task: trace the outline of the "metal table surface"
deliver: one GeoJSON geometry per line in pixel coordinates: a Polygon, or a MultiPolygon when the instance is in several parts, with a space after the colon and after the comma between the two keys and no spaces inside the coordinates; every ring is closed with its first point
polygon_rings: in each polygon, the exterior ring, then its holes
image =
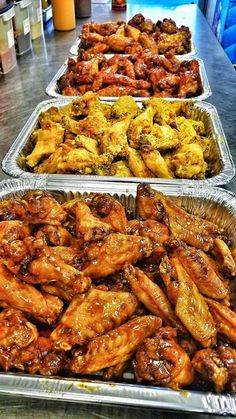
{"type": "MultiPolygon", "coordinates": [[[[134,0],[128,6],[126,12],[112,12],[110,4],[93,4],[91,18],[77,20],[77,26],[76,30],[65,32],[54,31],[52,21],[48,22],[45,28],[45,36],[34,41],[33,50],[18,58],[18,66],[5,76],[0,76],[0,157],[3,158],[15,138],[35,107],[39,102],[48,98],[44,92],[47,85],[58,69],[68,56],[70,47],[74,42],[82,24],[92,19],[98,22],[129,18],[134,14],[141,11],[145,16],[156,20],[171,16],[179,25],[184,24],[191,28],[193,35],[193,39],[198,51],[197,56],[203,59],[212,91],[212,96],[207,100],[216,106],[236,165],[236,72],[211,30],[200,10],[194,4],[169,8],[156,7],[154,0],[138,2],[143,6],[138,6],[134,0]]],[[[205,418],[209,415],[187,415],[179,413],[172,413],[162,412],[151,409],[137,409],[125,407],[112,407],[101,405],[81,405],[72,403],[25,399],[9,396],[0,396],[0,418],[62,418],[79,417],[84,419],[91,418],[133,418],[140,419],[144,417],[152,419],[157,418],[205,418]]],[[[236,193],[236,180],[234,179],[226,188],[236,193]]],[[[0,181],[7,176],[0,170],[0,181]]]]}

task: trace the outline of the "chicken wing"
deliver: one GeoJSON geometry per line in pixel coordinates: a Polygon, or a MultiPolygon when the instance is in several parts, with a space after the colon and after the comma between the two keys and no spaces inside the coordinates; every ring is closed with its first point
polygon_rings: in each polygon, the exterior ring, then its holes
{"type": "Polygon", "coordinates": [[[66,213],[61,206],[52,195],[45,191],[34,191],[25,194],[22,198],[21,202],[22,202],[26,210],[27,214],[27,222],[33,224],[43,224],[60,225],[66,218],[66,213]]]}
{"type": "Polygon", "coordinates": [[[204,349],[196,352],[193,358],[192,363],[193,367],[200,375],[203,379],[209,382],[213,383],[216,392],[221,393],[225,390],[233,394],[236,394],[236,350],[230,347],[226,346],[219,346],[217,350],[209,349],[204,349]]]}
{"type": "Polygon", "coordinates": [[[138,382],[147,381],[153,384],[171,388],[177,390],[178,390],[192,383],[194,376],[193,368],[190,360],[187,354],[178,343],[176,337],[176,331],[170,327],[161,327],[153,337],[145,339],[143,343],[138,348],[134,365],[136,378],[138,382]]]}
{"type": "Polygon", "coordinates": [[[0,264],[0,306],[5,307],[6,305],[23,311],[28,313],[40,321],[52,324],[56,321],[63,307],[63,303],[56,297],[47,294],[43,294],[34,287],[19,280],[17,277],[10,273],[4,265],[0,264]]]}
{"type": "Polygon", "coordinates": [[[83,271],[84,275],[93,278],[98,278],[110,275],[123,269],[128,265],[134,263],[143,258],[150,256],[152,249],[151,241],[147,238],[143,237],[132,236],[121,234],[110,234],[104,238],[103,243],[94,244],[89,247],[86,255],[87,261],[84,266],[83,271]]]}
{"type": "Polygon", "coordinates": [[[33,132],[36,137],[36,144],[31,154],[26,157],[26,164],[32,168],[37,165],[39,161],[53,153],[56,149],[58,145],[62,143],[64,135],[64,130],[59,123],[56,126],[46,130],[42,129],[33,132]]]}
{"type": "Polygon", "coordinates": [[[52,333],[51,337],[54,349],[70,350],[75,345],[83,345],[98,335],[101,335],[122,324],[135,312],[138,306],[138,303],[136,299],[132,294],[125,292],[119,292],[103,291],[95,289],[91,289],[87,294],[80,296],[75,296],[67,309],[63,315],[59,323],[52,333]]]}
{"type": "Polygon", "coordinates": [[[233,256],[230,251],[230,250],[227,245],[223,240],[219,239],[215,239],[214,241],[214,245],[212,251],[213,255],[217,258],[217,263],[219,267],[219,269],[222,273],[227,275],[234,276],[236,275],[236,263],[234,260],[233,256]]]}
{"type": "Polygon", "coordinates": [[[128,152],[127,131],[129,127],[132,116],[129,116],[124,119],[120,121],[114,123],[105,133],[101,141],[101,146],[103,153],[109,153],[113,155],[113,157],[118,157],[116,156],[122,157],[126,156],[128,152]]]}
{"type": "Polygon", "coordinates": [[[102,221],[109,224],[114,231],[121,233],[125,233],[128,222],[125,211],[124,206],[119,202],[108,194],[99,193],[94,195],[91,201],[90,206],[93,212],[99,217],[101,217],[102,221]]]}
{"type": "Polygon", "coordinates": [[[82,234],[84,242],[89,242],[102,240],[105,236],[113,232],[111,225],[104,221],[94,216],[91,211],[89,207],[85,202],[79,201],[76,206],[75,210],[76,218],[76,230],[78,238],[82,234]]]}
{"type": "Polygon", "coordinates": [[[106,39],[107,44],[112,51],[119,52],[124,52],[124,51],[126,48],[134,43],[134,39],[132,37],[128,37],[117,34],[113,34],[109,36],[106,39]]]}
{"type": "Polygon", "coordinates": [[[136,177],[149,178],[155,177],[155,175],[148,169],[143,160],[139,151],[133,148],[129,147],[128,148],[128,155],[127,157],[128,161],[128,165],[130,169],[134,174],[136,177]]]}
{"type": "Polygon", "coordinates": [[[132,290],[136,296],[144,305],[151,313],[161,318],[164,324],[177,328],[180,334],[185,335],[188,333],[176,316],[172,307],[165,294],[159,286],[152,281],[139,269],[130,265],[125,271],[126,277],[130,284],[132,290]]]}
{"type": "Polygon", "coordinates": [[[0,366],[5,372],[12,368],[31,373],[35,373],[38,368],[38,359],[37,346],[38,332],[36,326],[29,322],[20,311],[12,309],[5,309],[0,314],[0,366]]]}
{"type": "Polygon", "coordinates": [[[184,268],[175,257],[171,257],[170,261],[165,255],[160,265],[160,274],[162,279],[165,284],[168,296],[170,300],[175,306],[175,313],[192,336],[198,342],[204,347],[208,347],[215,344],[217,331],[214,322],[207,305],[194,283],[184,268]]]}
{"type": "Polygon", "coordinates": [[[113,158],[112,154],[105,153],[100,155],[94,154],[90,152],[84,148],[75,148],[77,149],[72,149],[67,152],[63,155],[61,160],[58,164],[58,173],[74,173],[76,172],[82,174],[89,174],[97,167],[104,165],[110,164],[113,158]]]}
{"type": "Polygon", "coordinates": [[[150,133],[153,127],[153,123],[154,111],[152,107],[151,106],[147,106],[146,110],[139,115],[131,121],[130,126],[128,132],[128,137],[129,143],[131,147],[136,149],[139,148],[140,144],[140,138],[141,134],[146,134],[150,133]]]}
{"type": "Polygon", "coordinates": [[[176,150],[173,155],[171,161],[172,166],[174,169],[175,176],[180,178],[195,179],[205,179],[207,168],[207,164],[204,159],[203,150],[199,144],[193,143],[191,144],[187,144],[183,145],[176,150]]]}
{"type": "Polygon", "coordinates": [[[120,177],[132,177],[134,176],[130,169],[129,168],[126,162],[122,160],[119,160],[119,161],[112,163],[110,167],[110,174],[111,176],[120,177]]]}
{"type": "Polygon", "coordinates": [[[177,259],[181,263],[188,274],[192,279],[195,283],[200,292],[205,295],[214,299],[221,300],[228,297],[229,291],[225,285],[217,271],[214,270],[212,265],[211,260],[202,250],[187,246],[187,245],[180,240],[176,239],[170,239],[166,244],[172,256],[177,259]]]}
{"type": "Polygon", "coordinates": [[[71,363],[71,369],[73,373],[89,373],[101,370],[102,369],[116,365],[123,361],[123,358],[134,352],[144,339],[150,336],[157,331],[157,330],[161,325],[161,319],[154,316],[141,316],[129,321],[123,325],[99,337],[94,338],[93,340],[89,342],[85,353],[83,349],[75,352],[74,356],[71,363]]]}
{"type": "Polygon", "coordinates": [[[127,117],[128,116],[136,117],[140,112],[140,109],[138,105],[133,98],[134,97],[128,96],[122,96],[118,98],[118,99],[112,106],[111,114],[113,118],[122,119],[127,117]]]}
{"type": "Polygon", "coordinates": [[[153,190],[150,186],[145,184],[146,185],[139,185],[137,192],[137,204],[138,214],[144,219],[150,218],[151,219],[155,219],[165,224],[169,227],[172,236],[180,239],[192,246],[207,251],[213,246],[214,239],[223,235],[224,231],[213,223],[201,218],[188,213],[178,206],[169,198],[165,196],[160,192],[153,190]]]}
{"type": "Polygon", "coordinates": [[[231,342],[236,342],[236,313],[233,311],[228,307],[218,302],[208,298],[205,298],[205,302],[206,301],[208,305],[213,318],[216,324],[216,326],[219,332],[228,338],[231,342]]]}
{"type": "Polygon", "coordinates": [[[163,178],[167,178],[169,179],[174,178],[173,174],[172,174],[167,165],[164,159],[158,150],[154,150],[152,151],[147,151],[149,152],[142,151],[141,154],[145,164],[151,171],[156,177],[163,178]]]}
{"type": "Polygon", "coordinates": [[[167,125],[162,125],[154,124],[152,130],[150,134],[142,135],[141,140],[141,149],[144,151],[149,151],[158,150],[164,152],[170,149],[172,149],[176,147],[179,143],[179,139],[177,130],[174,129],[167,125]]]}

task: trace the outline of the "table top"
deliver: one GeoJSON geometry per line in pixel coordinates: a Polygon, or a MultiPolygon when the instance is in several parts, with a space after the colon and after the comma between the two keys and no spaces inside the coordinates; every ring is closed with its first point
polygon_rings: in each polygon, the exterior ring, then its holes
{"type": "MultiPolygon", "coordinates": [[[[76,30],[65,32],[54,31],[52,20],[47,23],[43,37],[33,41],[33,50],[18,58],[17,66],[8,74],[0,76],[0,157],[3,158],[19,132],[34,109],[40,101],[48,99],[45,93],[45,88],[56,72],[69,55],[70,48],[76,39],[82,25],[87,21],[94,20],[101,22],[109,20],[128,19],[136,13],[142,12],[145,16],[155,20],[172,17],[179,25],[184,24],[189,26],[192,30],[194,43],[197,49],[197,56],[203,59],[213,95],[207,100],[217,108],[234,161],[236,165],[236,72],[219,43],[215,37],[201,12],[196,5],[188,5],[168,8],[155,6],[155,1],[142,1],[142,10],[137,0],[132,0],[128,6],[126,12],[112,12],[110,3],[102,4],[93,4],[91,18],[83,19],[77,19],[77,26],[76,30]]],[[[0,396],[0,417],[9,419],[14,418],[68,418],[72,417],[113,419],[124,418],[133,418],[140,419],[144,417],[152,419],[157,418],[157,411],[152,409],[140,409],[124,407],[111,407],[103,405],[83,405],[71,403],[38,400],[0,396]]],[[[172,413],[158,412],[158,418],[163,419],[194,418],[203,419],[209,415],[188,415],[172,413]]],[[[224,187],[236,193],[236,179],[224,187]]],[[[0,180],[8,177],[0,170],[0,180]]]]}

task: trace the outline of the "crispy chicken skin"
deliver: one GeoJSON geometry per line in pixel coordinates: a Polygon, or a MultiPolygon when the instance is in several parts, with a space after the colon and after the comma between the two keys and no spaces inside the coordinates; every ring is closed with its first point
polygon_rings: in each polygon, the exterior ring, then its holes
{"type": "Polygon", "coordinates": [[[201,250],[196,248],[187,246],[185,243],[177,239],[170,239],[166,244],[170,250],[173,257],[178,259],[183,266],[186,271],[195,283],[200,293],[214,299],[221,300],[228,297],[229,290],[221,279],[221,277],[218,272],[214,270],[210,259],[208,255],[201,250]]]}
{"type": "Polygon", "coordinates": [[[222,334],[232,342],[236,342],[236,313],[228,307],[220,303],[209,298],[204,298],[207,303],[209,307],[209,309],[216,324],[216,326],[218,330],[218,332],[222,334]]]}
{"type": "Polygon", "coordinates": [[[175,306],[175,313],[192,336],[198,342],[204,347],[208,347],[215,344],[217,331],[212,317],[207,305],[202,296],[198,291],[196,286],[187,272],[177,258],[172,257],[169,259],[165,255],[160,265],[160,274],[166,288],[167,294],[170,300],[175,306]]]}
{"type": "Polygon", "coordinates": [[[79,373],[77,374],[85,373],[85,374],[93,372],[116,365],[123,362],[124,358],[128,356],[136,350],[138,346],[142,343],[144,339],[150,336],[157,331],[157,330],[161,325],[161,319],[154,316],[141,316],[135,318],[105,334],[90,341],[85,351],[83,349],[76,351],[71,363],[71,369],[73,373],[79,373]]]}
{"type": "Polygon", "coordinates": [[[169,325],[176,328],[181,335],[186,335],[187,332],[185,328],[177,318],[171,305],[162,289],[156,284],[147,277],[143,271],[137,268],[130,265],[125,271],[126,276],[130,284],[132,290],[136,296],[144,305],[151,313],[161,318],[164,325],[169,325]]]}
{"type": "Polygon", "coordinates": [[[47,294],[43,294],[34,287],[21,281],[9,271],[4,265],[0,264],[0,306],[5,307],[6,305],[30,314],[33,317],[43,322],[50,324],[54,324],[62,310],[63,304],[59,298],[47,294]]]}
{"type": "Polygon", "coordinates": [[[139,347],[136,353],[136,358],[134,362],[135,373],[137,381],[140,382],[144,381],[156,385],[161,385],[165,387],[169,387],[176,390],[180,390],[181,388],[191,384],[194,377],[194,371],[190,360],[187,354],[177,342],[176,333],[175,329],[168,327],[161,327],[155,334],[154,336],[146,339],[144,341],[139,347]]]}
{"type": "Polygon", "coordinates": [[[134,263],[143,258],[150,256],[152,249],[151,241],[147,238],[122,234],[110,234],[104,238],[103,243],[93,244],[89,247],[86,255],[87,259],[83,268],[84,275],[93,278],[105,277],[125,268],[128,265],[134,263]]]}
{"type": "Polygon", "coordinates": [[[21,311],[20,311],[9,308],[4,310],[0,314],[0,365],[3,370],[7,371],[13,367],[19,370],[34,373],[37,371],[38,364],[37,353],[37,346],[38,332],[36,326],[28,321],[21,311]]]}
{"type": "Polygon", "coordinates": [[[206,349],[197,351],[193,358],[192,363],[193,367],[200,375],[203,379],[213,384],[216,392],[221,393],[225,390],[235,395],[236,387],[236,350],[230,347],[226,346],[219,346],[216,350],[210,349],[206,349]]]}
{"type": "Polygon", "coordinates": [[[79,295],[74,297],[68,308],[63,315],[58,325],[51,334],[54,349],[70,350],[72,346],[79,344],[79,345],[83,345],[87,343],[92,339],[98,335],[101,335],[107,332],[123,323],[134,313],[138,306],[138,303],[134,295],[126,292],[118,292],[104,291],[95,289],[91,289],[87,294],[79,295]]]}
{"type": "Polygon", "coordinates": [[[167,225],[170,230],[172,236],[181,239],[186,243],[197,248],[207,251],[213,246],[214,239],[221,236],[223,234],[223,230],[211,222],[188,213],[176,205],[172,200],[165,196],[160,192],[154,190],[148,185],[142,184],[138,186],[137,195],[137,204],[138,214],[144,219],[150,218],[151,219],[155,219],[167,225]]]}
{"type": "Polygon", "coordinates": [[[111,153],[113,157],[123,157],[127,155],[128,150],[127,131],[129,127],[131,119],[131,116],[129,116],[124,119],[120,121],[114,123],[105,133],[101,141],[101,145],[103,153],[111,153]]]}

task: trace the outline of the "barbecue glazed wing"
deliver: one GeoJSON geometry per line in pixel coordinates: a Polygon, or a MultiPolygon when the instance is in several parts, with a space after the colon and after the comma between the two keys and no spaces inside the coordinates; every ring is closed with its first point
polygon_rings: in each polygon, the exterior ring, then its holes
{"type": "Polygon", "coordinates": [[[10,309],[3,310],[0,314],[0,365],[3,370],[7,371],[13,368],[31,373],[35,373],[38,368],[38,359],[37,346],[38,332],[36,326],[28,321],[21,311],[10,309]]]}
{"type": "Polygon", "coordinates": [[[19,309],[29,314],[33,317],[43,322],[53,325],[61,312],[63,305],[62,301],[56,297],[47,294],[43,294],[34,287],[21,281],[9,271],[4,265],[0,264],[0,306],[4,307],[9,306],[16,309],[19,309]]]}
{"type": "Polygon", "coordinates": [[[89,242],[102,240],[105,236],[113,232],[112,228],[109,224],[104,221],[93,215],[89,207],[85,202],[79,201],[76,206],[75,210],[76,218],[76,231],[78,238],[82,234],[84,242],[89,242]]]}
{"type": "Polygon", "coordinates": [[[233,311],[228,307],[218,302],[208,298],[205,298],[205,302],[206,301],[208,305],[213,318],[216,324],[219,333],[220,333],[227,337],[230,341],[235,342],[236,342],[236,313],[233,311]]]}
{"type": "Polygon", "coordinates": [[[107,332],[125,322],[136,310],[138,306],[138,303],[136,299],[132,294],[125,292],[118,292],[104,291],[95,289],[91,289],[88,293],[81,296],[75,296],[57,326],[51,334],[51,338],[55,349],[70,350],[75,345],[83,345],[98,335],[101,335],[107,332]]]}
{"type": "Polygon", "coordinates": [[[187,354],[177,342],[176,331],[170,327],[161,327],[155,334],[153,337],[145,339],[143,343],[139,347],[136,353],[136,357],[134,364],[136,378],[138,382],[149,382],[155,385],[160,385],[178,390],[192,383],[194,376],[193,368],[190,360],[187,354]]]}
{"type": "Polygon", "coordinates": [[[129,321],[123,325],[99,337],[97,337],[90,341],[86,349],[85,353],[83,349],[75,352],[74,356],[71,363],[71,369],[73,373],[88,373],[98,371],[104,368],[110,367],[119,364],[120,362],[124,362],[124,359],[134,352],[144,339],[150,336],[157,331],[157,330],[161,325],[161,319],[154,316],[141,316],[129,321]]]}
{"type": "Polygon", "coordinates": [[[222,273],[227,275],[234,276],[236,275],[236,263],[234,260],[233,256],[230,251],[230,250],[227,245],[223,240],[219,239],[215,239],[214,241],[214,245],[212,251],[213,255],[217,258],[217,263],[219,267],[219,269],[222,273]]]}
{"type": "Polygon", "coordinates": [[[64,135],[64,130],[59,123],[55,126],[45,130],[41,129],[34,131],[34,137],[36,140],[36,144],[31,154],[26,157],[26,164],[32,168],[36,166],[39,162],[39,161],[53,153],[60,144],[62,143],[64,135]]]}
{"type": "Polygon", "coordinates": [[[44,224],[59,225],[65,220],[66,216],[66,212],[62,208],[60,204],[54,199],[52,195],[51,195],[45,191],[35,191],[25,194],[22,198],[22,202],[26,210],[27,216],[27,222],[33,224],[44,224]]]}
{"type": "Polygon", "coordinates": [[[178,206],[170,199],[162,194],[162,193],[152,189],[149,185],[139,185],[137,192],[137,202],[138,214],[144,219],[150,218],[155,219],[166,224],[169,228],[172,236],[182,240],[188,244],[197,248],[207,251],[213,246],[214,239],[221,236],[225,232],[216,225],[206,220],[188,213],[178,206]]]}
{"type": "Polygon", "coordinates": [[[130,284],[131,288],[133,292],[136,296],[144,305],[151,313],[161,318],[164,324],[174,327],[178,330],[180,334],[185,335],[188,333],[176,316],[172,307],[165,294],[159,286],[152,281],[146,276],[144,272],[137,268],[130,265],[125,271],[126,277],[130,284]]]}
{"type": "Polygon", "coordinates": [[[211,260],[202,250],[187,246],[185,243],[180,240],[176,239],[171,239],[167,242],[167,246],[170,251],[171,255],[175,258],[181,263],[188,274],[195,283],[200,292],[205,295],[214,299],[221,300],[228,297],[229,291],[228,289],[222,281],[220,276],[217,271],[214,270],[212,265],[211,260]]]}
{"type": "Polygon", "coordinates": [[[193,358],[192,363],[194,368],[204,380],[213,383],[216,392],[221,393],[225,390],[235,395],[236,391],[236,350],[230,347],[226,346],[219,346],[216,350],[210,349],[206,349],[197,351],[193,358]]]}
{"type": "Polygon", "coordinates": [[[93,244],[89,247],[86,255],[87,261],[83,269],[84,275],[93,278],[98,278],[107,276],[124,269],[127,265],[132,264],[143,258],[150,256],[152,250],[152,246],[151,242],[148,238],[135,236],[131,236],[123,234],[110,234],[104,238],[103,243],[93,244]]]}
{"type": "Polygon", "coordinates": [[[125,233],[128,223],[123,205],[109,195],[107,194],[100,193],[94,195],[91,201],[90,207],[95,214],[102,219],[103,222],[107,223],[111,226],[114,231],[121,233],[125,233]]]}
{"type": "Polygon", "coordinates": [[[214,322],[207,305],[191,278],[179,261],[179,260],[173,257],[169,260],[165,255],[160,265],[160,274],[162,279],[165,284],[168,296],[170,300],[175,306],[175,313],[192,336],[198,342],[204,347],[208,347],[215,344],[217,331],[214,322]]]}

